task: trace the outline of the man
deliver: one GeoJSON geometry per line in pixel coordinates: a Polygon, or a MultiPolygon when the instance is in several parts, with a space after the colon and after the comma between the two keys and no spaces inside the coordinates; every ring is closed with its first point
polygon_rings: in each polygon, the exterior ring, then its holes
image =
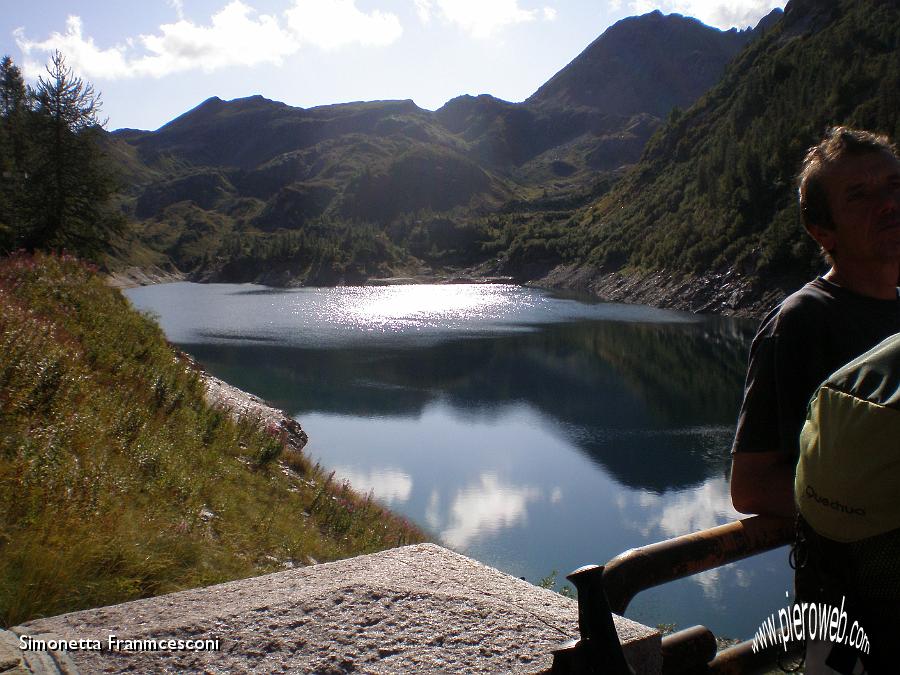
{"type": "Polygon", "coordinates": [[[752,344],[746,386],[732,452],[731,498],[737,511],[789,517],[795,514],[793,493],[794,469],[799,454],[799,439],[810,397],[830,373],[900,330],[900,304],[897,287],[900,270],[900,159],[887,137],[842,127],[831,128],[820,144],[810,149],[803,162],[798,184],[802,223],[832,265],[830,270],[789,297],[765,318],[752,344]]]}

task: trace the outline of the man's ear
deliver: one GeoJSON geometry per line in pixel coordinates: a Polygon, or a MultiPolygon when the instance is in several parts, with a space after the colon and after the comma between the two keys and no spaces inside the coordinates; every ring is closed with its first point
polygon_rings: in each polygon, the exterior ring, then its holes
{"type": "Polygon", "coordinates": [[[836,234],[834,229],[830,229],[814,224],[809,224],[805,227],[808,233],[826,252],[830,252],[834,250],[836,246],[836,234]]]}

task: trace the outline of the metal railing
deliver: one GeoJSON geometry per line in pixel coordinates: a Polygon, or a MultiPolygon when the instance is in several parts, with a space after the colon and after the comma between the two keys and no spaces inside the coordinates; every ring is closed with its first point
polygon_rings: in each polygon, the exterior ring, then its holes
{"type": "MultiPolygon", "coordinates": [[[[611,612],[622,615],[635,595],[641,591],[777,548],[794,540],[794,524],[789,519],[755,516],[724,525],[626,551],[612,559],[604,566],[590,566],[581,568],[569,576],[578,591],[580,639],[554,652],[553,673],[594,673],[615,674],[632,672],[627,664],[622,668],[614,652],[624,658],[613,626],[611,635],[605,621],[612,625],[611,612]]],[[[662,638],[663,675],[686,673],[709,673],[722,674],[763,672],[777,663],[779,650],[765,650],[754,654],[750,640],[718,652],[714,635],[704,626],[695,626],[662,638]]]]}

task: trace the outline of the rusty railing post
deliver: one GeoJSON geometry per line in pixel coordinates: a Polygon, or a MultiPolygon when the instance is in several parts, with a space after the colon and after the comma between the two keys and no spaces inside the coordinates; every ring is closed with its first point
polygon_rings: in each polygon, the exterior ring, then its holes
{"type": "Polygon", "coordinates": [[[577,593],[580,640],[572,642],[555,651],[552,672],[556,674],[569,673],[605,675],[636,675],[625,658],[612,615],[603,587],[603,566],[587,565],[572,572],[566,577],[575,586],[577,593]]]}

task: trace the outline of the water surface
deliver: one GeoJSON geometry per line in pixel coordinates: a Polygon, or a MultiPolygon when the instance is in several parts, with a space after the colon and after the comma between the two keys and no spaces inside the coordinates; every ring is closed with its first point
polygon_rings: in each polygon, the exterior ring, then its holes
{"type": "MultiPolygon", "coordinates": [[[[558,569],[561,576],[586,563],[601,563],[629,548],[737,519],[728,496],[728,456],[754,324],[636,306],[579,302],[538,290],[502,285],[442,285],[280,290],[250,285],[200,285],[177,283],[128,290],[132,303],[157,315],[169,339],[199,359],[210,372],[281,407],[299,420],[311,438],[306,452],[363,491],[370,490],[393,509],[410,517],[446,546],[533,582],[558,569]]],[[[705,624],[719,634],[748,638],[767,615],[781,607],[792,580],[783,549],[638,595],[627,615],[646,623],[705,624]]]]}

